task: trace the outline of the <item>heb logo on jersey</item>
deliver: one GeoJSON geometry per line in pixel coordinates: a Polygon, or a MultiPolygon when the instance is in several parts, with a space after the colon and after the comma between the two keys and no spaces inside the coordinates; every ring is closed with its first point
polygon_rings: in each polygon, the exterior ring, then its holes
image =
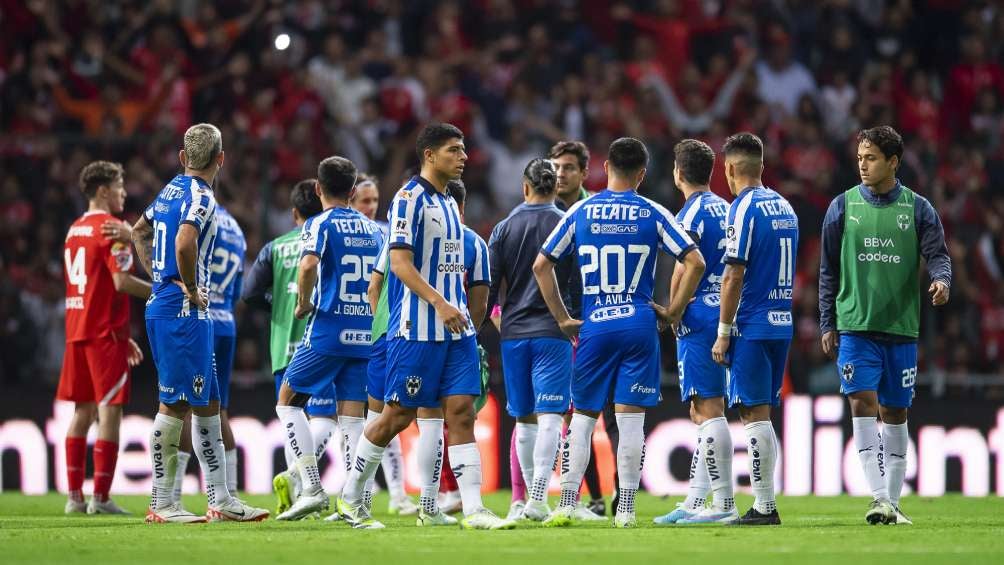
{"type": "Polygon", "coordinates": [[[790,311],[768,311],[767,316],[768,321],[771,325],[778,326],[792,326],[792,315],[790,311]]]}
{"type": "Polygon", "coordinates": [[[345,329],[339,335],[339,340],[344,345],[356,346],[357,345],[370,345],[372,342],[371,332],[364,330],[355,330],[345,329]]]}
{"type": "Polygon", "coordinates": [[[611,235],[634,234],[638,233],[639,229],[638,225],[632,224],[602,224],[594,223],[590,225],[590,232],[595,235],[611,235]]]}
{"type": "Polygon", "coordinates": [[[590,315],[589,318],[591,322],[603,322],[630,317],[634,315],[636,308],[632,305],[624,305],[620,306],[614,306],[595,309],[590,315]]]}

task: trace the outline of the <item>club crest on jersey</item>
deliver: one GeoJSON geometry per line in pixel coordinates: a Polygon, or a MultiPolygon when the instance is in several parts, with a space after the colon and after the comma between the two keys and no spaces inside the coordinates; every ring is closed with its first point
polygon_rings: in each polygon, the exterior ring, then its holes
{"type": "Polygon", "coordinates": [[[853,378],[854,374],[854,365],[851,363],[845,363],[842,368],[842,378],[846,381],[850,382],[853,378]]]}
{"type": "Polygon", "coordinates": [[[193,378],[192,386],[194,394],[198,397],[202,398],[202,393],[204,389],[205,384],[204,377],[200,374],[196,374],[193,378]]]}
{"type": "Polygon", "coordinates": [[[910,226],[910,217],[906,214],[898,214],[897,217],[897,224],[902,231],[906,231],[910,226]]]}
{"type": "Polygon", "coordinates": [[[412,375],[406,378],[405,387],[406,392],[408,396],[413,398],[416,397],[419,392],[421,387],[422,381],[421,377],[412,375]]]}

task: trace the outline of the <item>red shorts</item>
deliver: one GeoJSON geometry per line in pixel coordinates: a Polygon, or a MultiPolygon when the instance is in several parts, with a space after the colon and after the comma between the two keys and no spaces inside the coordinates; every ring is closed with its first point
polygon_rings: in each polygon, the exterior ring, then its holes
{"type": "Polygon", "coordinates": [[[66,343],[61,377],[57,393],[57,399],[81,403],[86,402],[95,402],[101,405],[124,405],[129,399],[130,385],[128,359],[129,351],[128,339],[110,336],[96,339],[66,343]]]}

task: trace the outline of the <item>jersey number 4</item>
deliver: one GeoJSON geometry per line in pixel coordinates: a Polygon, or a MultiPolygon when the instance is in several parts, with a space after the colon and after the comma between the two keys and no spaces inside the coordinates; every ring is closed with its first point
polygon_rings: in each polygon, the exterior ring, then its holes
{"type": "Polygon", "coordinates": [[[583,245],[579,247],[580,256],[585,260],[581,270],[584,284],[583,289],[583,295],[595,295],[601,292],[608,294],[619,294],[625,292],[627,255],[637,254],[638,258],[630,285],[626,289],[628,293],[634,293],[638,286],[647,258],[651,252],[650,246],[637,244],[632,244],[627,246],[612,244],[598,247],[591,245],[583,245]],[[599,285],[585,284],[590,274],[599,271],[599,285]]]}
{"type": "Polygon", "coordinates": [[[84,294],[88,278],[86,270],[85,248],[81,247],[71,256],[71,249],[65,249],[64,254],[65,267],[70,285],[77,286],[77,292],[80,296],[84,294]]]}

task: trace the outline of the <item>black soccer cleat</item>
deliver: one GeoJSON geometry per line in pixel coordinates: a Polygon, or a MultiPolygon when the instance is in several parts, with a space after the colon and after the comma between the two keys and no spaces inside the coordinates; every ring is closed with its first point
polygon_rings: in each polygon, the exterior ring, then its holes
{"type": "Polygon", "coordinates": [[[587,507],[590,511],[599,516],[605,516],[605,502],[602,498],[590,500],[587,507]]]}
{"type": "Polygon", "coordinates": [[[763,514],[751,507],[743,516],[728,523],[728,525],[739,526],[753,526],[780,525],[781,521],[776,508],[770,514],[763,514]]]}

